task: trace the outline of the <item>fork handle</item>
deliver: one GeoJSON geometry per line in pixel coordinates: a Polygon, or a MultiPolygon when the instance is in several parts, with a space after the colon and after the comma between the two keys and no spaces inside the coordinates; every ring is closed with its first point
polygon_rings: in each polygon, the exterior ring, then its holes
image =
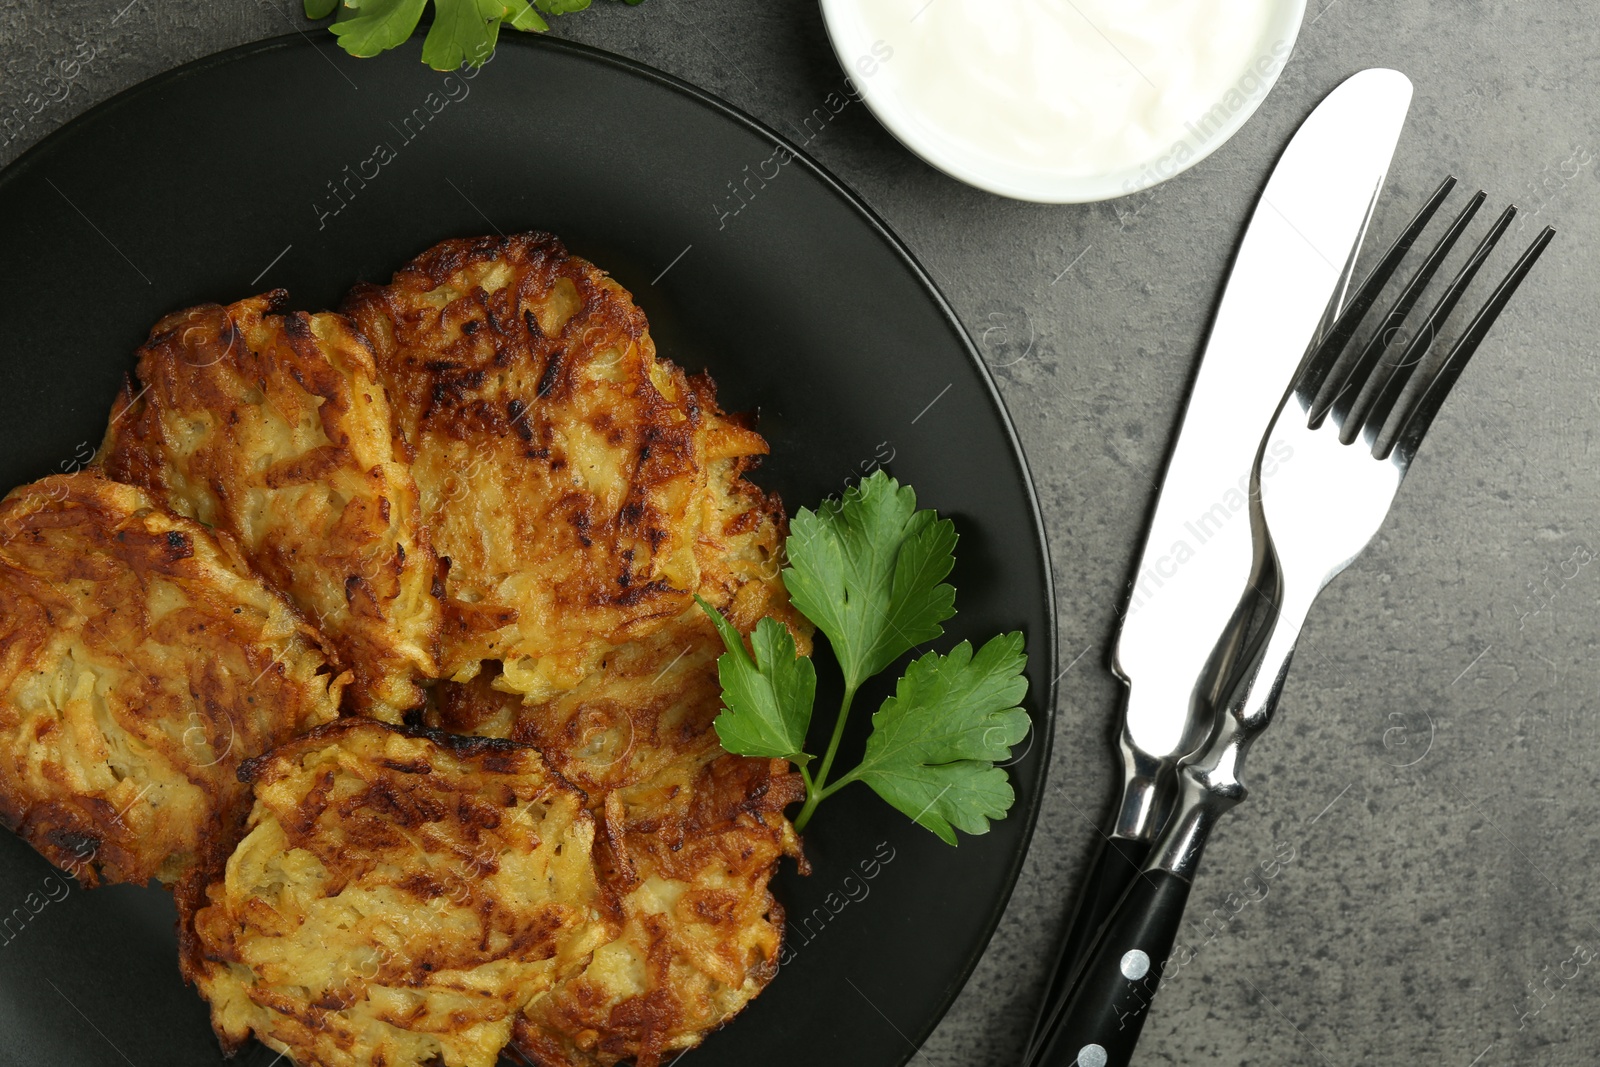
{"type": "Polygon", "coordinates": [[[1048,1022],[1056,1013],[1070,989],[1070,982],[1087,952],[1094,944],[1097,933],[1115,909],[1138,873],[1151,849],[1151,841],[1110,834],[1098,838],[1089,872],[1079,896],[1078,906],[1057,951],[1053,970],[1035,1022],[1029,1048],[1037,1045],[1048,1022]]]}
{"type": "Polygon", "coordinates": [[[1179,767],[1179,798],[1145,865],[1102,928],[1062,1003],[1045,1025],[1026,1063],[1030,1067],[1123,1067],[1130,1062],[1163,969],[1167,966],[1195,874],[1213,826],[1228,811],[1243,799],[1246,791],[1238,776],[1252,742],[1272,719],[1292,659],[1298,636],[1316,589],[1285,594],[1281,586],[1271,620],[1233,682],[1208,742],[1179,767]]]}
{"type": "Polygon", "coordinates": [[[1137,875],[1101,930],[1065,998],[1045,1022],[1026,1067],[1126,1067],[1132,1057],[1165,963],[1171,953],[1190,892],[1191,882],[1167,870],[1146,870],[1137,875]]]}

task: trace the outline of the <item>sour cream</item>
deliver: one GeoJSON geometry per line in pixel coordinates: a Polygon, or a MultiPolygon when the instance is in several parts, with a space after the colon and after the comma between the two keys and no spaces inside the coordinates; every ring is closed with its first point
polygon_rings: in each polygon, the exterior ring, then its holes
{"type": "Polygon", "coordinates": [[[1007,195],[1046,201],[1093,200],[1134,192],[1171,176],[1209,154],[1242,125],[1271,88],[1289,55],[1303,15],[1305,0],[822,0],[836,49],[857,90],[889,129],[930,162],[965,181],[1007,195]]]}

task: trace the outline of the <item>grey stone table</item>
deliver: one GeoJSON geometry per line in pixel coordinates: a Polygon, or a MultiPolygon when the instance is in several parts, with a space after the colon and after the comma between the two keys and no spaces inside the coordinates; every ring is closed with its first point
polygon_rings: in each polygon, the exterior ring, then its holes
{"type": "MultiPolygon", "coordinates": [[[[1600,478],[1597,474],[1600,175],[1600,34],[1586,5],[1485,0],[1316,0],[1280,84],[1237,137],[1192,170],[1148,193],[1098,206],[1050,207],[1005,201],[957,184],[908,155],[858,103],[808,133],[805,120],[843,80],[808,0],[649,0],[639,8],[598,0],[594,10],[560,19],[555,32],[636,58],[709,89],[798,140],[885,216],[932,273],[991,362],[1039,482],[1059,592],[1062,677],[1054,766],[1031,856],[992,947],[955,1007],[914,1061],[924,1065],[1012,1065],[1047,956],[1113,782],[1108,726],[1119,692],[1106,664],[1133,550],[1232,247],[1275,155],[1316,101],[1352,71],[1381,64],[1408,72],[1418,90],[1389,189],[1413,206],[1446,171],[1524,207],[1523,240],[1548,221],[1561,235],[1458,387],[1373,547],[1316,606],[1276,729],[1256,748],[1253,797],[1218,834],[1195,892],[1194,914],[1214,913],[1198,958],[1162,991],[1138,1060],[1146,1064],[1593,1064],[1600,1060],[1600,894],[1592,875],[1600,856],[1600,722],[1600,565],[1600,478]]],[[[75,114],[148,76],[233,45],[306,27],[294,0],[5,0],[0,9],[0,161],[7,161],[75,114]]],[[[1410,207],[1388,206],[1377,225],[1392,232],[1410,207]]]]}

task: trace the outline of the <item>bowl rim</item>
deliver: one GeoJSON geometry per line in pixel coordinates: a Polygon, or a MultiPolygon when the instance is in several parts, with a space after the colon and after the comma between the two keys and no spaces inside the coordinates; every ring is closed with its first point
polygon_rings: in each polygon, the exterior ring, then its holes
{"type": "MultiPolygon", "coordinates": [[[[834,54],[856,94],[885,128],[906,148],[940,171],[971,186],[1011,199],[1055,204],[1100,202],[1138,193],[1186,171],[1219,149],[1245,124],[1271,92],[1293,55],[1304,17],[1307,0],[1269,0],[1274,9],[1262,40],[1286,46],[1279,63],[1268,76],[1254,70],[1260,56],[1237,72],[1238,80],[1254,72],[1262,84],[1211,136],[1192,148],[1187,158],[1173,162],[1176,145],[1147,160],[1095,175],[1071,175],[992,165],[975,154],[955,151],[940,138],[931,134],[918,118],[919,112],[912,101],[887,89],[884,79],[856,78],[854,64],[862,57],[871,55],[874,42],[865,40],[858,20],[853,17],[860,0],[819,0],[834,54]]],[[[1177,143],[1189,144],[1192,137],[1177,143]]]]}

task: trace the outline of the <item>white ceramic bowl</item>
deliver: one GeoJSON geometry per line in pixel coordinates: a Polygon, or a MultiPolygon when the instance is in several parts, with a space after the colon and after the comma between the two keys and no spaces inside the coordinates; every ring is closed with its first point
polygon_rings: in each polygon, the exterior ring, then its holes
{"type": "Polygon", "coordinates": [[[1015,164],[981,152],[941,132],[939,118],[891,77],[881,76],[884,65],[884,42],[872,36],[855,0],[820,0],[829,35],[840,63],[870,110],[897,139],[933,166],[970,185],[1010,198],[1047,203],[1081,203],[1107,200],[1135,193],[1175,176],[1210,155],[1242,127],[1273,87],[1293,48],[1303,20],[1306,0],[1273,0],[1261,46],[1250,53],[1257,60],[1240,68],[1231,84],[1248,86],[1237,108],[1223,108],[1228,113],[1218,123],[1206,125],[1204,137],[1192,133],[1154,157],[1092,175],[1062,173],[1015,164]],[[1257,62],[1272,69],[1265,75],[1253,68],[1257,62]],[[1270,56],[1275,63],[1261,63],[1270,56]]]}

